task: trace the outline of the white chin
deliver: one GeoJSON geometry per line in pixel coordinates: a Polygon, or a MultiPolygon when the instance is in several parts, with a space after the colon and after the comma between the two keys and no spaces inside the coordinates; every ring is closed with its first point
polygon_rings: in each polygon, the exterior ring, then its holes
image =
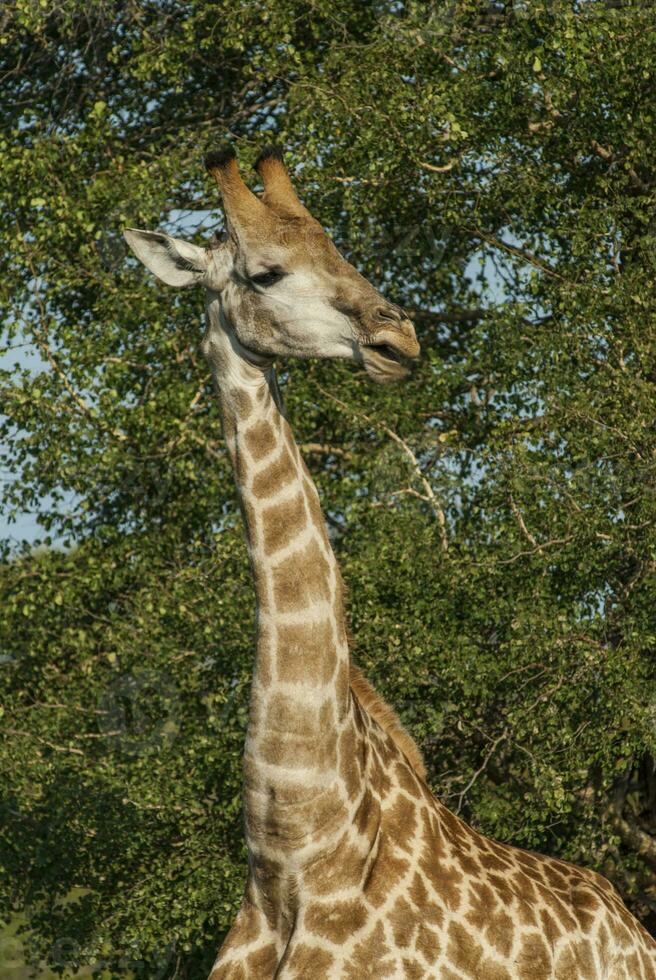
{"type": "Polygon", "coordinates": [[[409,368],[391,355],[382,352],[374,347],[363,347],[361,350],[364,366],[367,373],[376,383],[386,384],[406,378],[410,372],[409,368]]]}

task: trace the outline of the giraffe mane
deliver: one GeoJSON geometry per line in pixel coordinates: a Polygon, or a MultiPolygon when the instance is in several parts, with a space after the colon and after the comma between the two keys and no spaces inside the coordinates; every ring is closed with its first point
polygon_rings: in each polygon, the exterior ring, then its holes
{"type": "Polygon", "coordinates": [[[421,751],[412,737],[405,728],[394,709],[380,696],[371,684],[364,676],[358,667],[350,663],[350,687],[352,692],[359,704],[380,726],[392,739],[420,778],[425,779],[427,774],[421,751]]]}

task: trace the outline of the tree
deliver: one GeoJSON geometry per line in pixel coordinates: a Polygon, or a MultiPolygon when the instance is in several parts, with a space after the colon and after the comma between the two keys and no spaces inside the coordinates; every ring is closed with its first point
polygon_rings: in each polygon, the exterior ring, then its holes
{"type": "Polygon", "coordinates": [[[304,200],[360,269],[414,315],[424,352],[419,370],[405,387],[377,390],[345,365],[293,364],[283,376],[290,415],[318,484],[348,586],[356,658],[422,741],[434,790],[487,834],[595,867],[609,875],[648,926],[656,924],[656,686],[654,674],[656,328],[654,314],[653,68],[656,46],[649,7],[639,3],[379,3],[280,0],[275,4],[111,0],[51,5],[14,0],[0,21],[1,132],[0,295],[6,348],[29,343],[42,364],[1,373],[3,466],[16,474],[4,489],[4,510],[38,509],[47,546],[36,553],[5,546],[1,577],[4,814],[2,907],[28,911],[35,957],[70,966],[97,956],[114,975],[201,976],[235,912],[245,870],[240,823],[240,765],[251,662],[252,596],[236,504],[207,371],[198,355],[200,298],[161,289],[125,256],[123,226],[159,227],[203,241],[221,218],[200,163],[203,151],[229,137],[246,167],[264,141],[282,141],[304,200]]]}

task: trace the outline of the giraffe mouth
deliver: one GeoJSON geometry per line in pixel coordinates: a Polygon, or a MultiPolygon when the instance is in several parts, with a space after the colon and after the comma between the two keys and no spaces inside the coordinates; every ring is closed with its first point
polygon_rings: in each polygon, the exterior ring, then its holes
{"type": "Polygon", "coordinates": [[[369,377],[378,384],[386,384],[407,378],[411,372],[416,359],[409,356],[401,350],[387,341],[378,343],[370,341],[360,347],[363,365],[369,377]]]}

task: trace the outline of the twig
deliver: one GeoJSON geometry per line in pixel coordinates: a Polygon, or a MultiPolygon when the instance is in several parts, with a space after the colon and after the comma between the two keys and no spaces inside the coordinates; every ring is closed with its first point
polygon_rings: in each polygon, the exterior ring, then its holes
{"type": "Polygon", "coordinates": [[[474,236],[497,248],[522,259],[531,265],[548,275],[561,281],[566,281],[565,277],[556,271],[553,267],[530,252],[517,246],[511,244],[495,236],[487,234],[478,228],[468,229],[474,236]]]}
{"type": "Polygon", "coordinates": [[[359,177],[343,176],[331,175],[327,178],[332,181],[347,185],[356,184],[366,186],[381,186],[383,182],[379,180],[369,179],[359,177]]]}
{"type": "Polygon", "coordinates": [[[415,497],[425,502],[430,503],[429,498],[425,495],[420,493],[415,488],[407,487],[409,488],[404,488],[397,491],[393,491],[389,496],[394,497],[404,495],[410,495],[415,497]]]}
{"type": "Polygon", "coordinates": [[[339,447],[328,444],[310,442],[308,443],[301,444],[299,448],[304,452],[326,455],[333,455],[342,457],[346,459],[351,459],[352,455],[350,452],[339,447]]]}
{"type": "Polygon", "coordinates": [[[498,746],[501,742],[507,739],[508,735],[508,730],[504,728],[504,731],[493,741],[485,755],[481,764],[471,777],[463,789],[458,796],[458,802],[455,811],[456,815],[460,813],[465,797],[480,776],[485,770],[498,746]]]}
{"type": "Polygon", "coordinates": [[[19,706],[13,710],[20,712],[36,709],[52,709],[59,710],[76,711],[88,714],[103,715],[108,713],[104,710],[100,709],[84,708],[78,705],[52,702],[40,702],[36,701],[28,705],[19,706]]]}
{"type": "Polygon", "coordinates": [[[23,731],[10,728],[11,729],[4,729],[4,733],[8,735],[31,738],[51,749],[57,752],[74,754],[84,756],[84,751],[71,747],[67,747],[59,746],[49,741],[44,739],[32,732],[23,731]]]}
{"type": "Polygon", "coordinates": [[[523,557],[530,556],[536,553],[540,553],[547,548],[557,545],[569,543],[574,537],[573,533],[563,538],[558,538],[537,544],[530,550],[520,552],[507,559],[499,559],[498,564],[511,564],[523,557]]]}
{"type": "Polygon", "coordinates": [[[416,161],[421,168],[431,172],[440,173],[446,173],[451,171],[455,166],[457,161],[453,160],[446,164],[441,166],[437,166],[424,161],[416,161]]]}
{"type": "Polygon", "coordinates": [[[524,536],[534,548],[539,548],[538,542],[528,529],[518,508],[511,493],[509,496],[511,509],[521,531],[524,536]]]}

